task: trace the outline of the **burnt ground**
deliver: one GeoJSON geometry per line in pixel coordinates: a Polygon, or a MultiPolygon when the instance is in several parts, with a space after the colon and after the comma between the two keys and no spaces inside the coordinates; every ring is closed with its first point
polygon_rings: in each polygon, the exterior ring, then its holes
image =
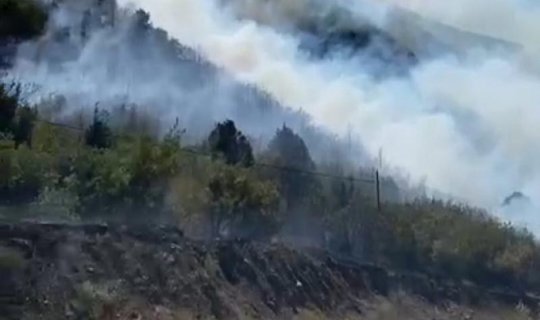
{"type": "Polygon", "coordinates": [[[106,226],[98,225],[63,225],[26,223],[22,224],[0,224],[0,319],[302,319],[506,319],[526,319],[534,316],[538,300],[523,293],[495,291],[417,274],[395,273],[378,267],[341,261],[321,251],[294,249],[282,244],[256,243],[241,241],[229,241],[209,243],[190,240],[175,228],[106,226]]]}

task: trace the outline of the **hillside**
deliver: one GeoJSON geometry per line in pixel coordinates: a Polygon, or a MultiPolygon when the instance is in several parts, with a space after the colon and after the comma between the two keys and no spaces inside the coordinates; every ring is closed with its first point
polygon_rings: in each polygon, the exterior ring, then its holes
{"type": "MultiPolygon", "coordinates": [[[[358,319],[362,320],[531,319],[537,316],[540,291],[540,244],[532,232],[492,216],[489,211],[454,201],[434,199],[384,168],[381,154],[375,162],[352,136],[337,138],[331,131],[314,125],[308,113],[295,109],[255,84],[242,82],[236,75],[155,26],[147,11],[119,8],[114,0],[75,1],[0,0],[0,18],[17,17],[0,20],[0,186],[0,319],[358,319]]],[[[287,24],[275,34],[301,33],[297,53],[312,71],[320,63],[331,68],[336,54],[374,64],[365,77],[391,82],[405,76],[425,55],[408,36],[427,29],[429,34],[420,33],[422,40],[443,51],[478,43],[499,46],[499,41],[464,33],[401,13],[392,32],[372,25],[343,25],[339,11],[335,17],[309,17],[294,28],[287,24]]],[[[348,102],[349,93],[329,84],[329,91],[336,90],[339,102],[348,102]]],[[[392,143],[405,145],[410,139],[405,129],[392,143]]],[[[430,116],[428,129],[436,130],[438,122],[430,116]]],[[[390,89],[410,90],[408,84],[390,89]]],[[[358,84],[352,81],[346,88],[353,90],[358,84]]],[[[414,153],[408,149],[400,157],[414,153]]]]}
{"type": "Polygon", "coordinates": [[[394,39],[397,39],[400,44],[418,54],[418,55],[429,56],[451,52],[463,55],[472,48],[481,48],[484,50],[498,50],[519,51],[523,49],[520,45],[507,41],[480,34],[458,29],[423,17],[418,14],[403,8],[396,8],[389,13],[387,29],[394,39]]]}
{"type": "MultiPolygon", "coordinates": [[[[285,124],[301,133],[308,144],[317,157],[322,157],[331,149],[343,151],[351,148],[328,132],[312,125],[310,119],[304,114],[285,105],[260,88],[240,81],[219,66],[214,65],[196,51],[171,38],[167,32],[153,26],[147,13],[141,10],[130,11],[117,8],[114,0],[106,0],[97,5],[92,1],[63,0],[46,8],[51,18],[42,35],[38,34],[35,41],[27,41],[20,45],[16,56],[5,55],[3,60],[11,62],[11,67],[6,73],[32,88],[26,96],[34,103],[46,105],[56,103],[48,101],[51,96],[58,96],[66,103],[48,120],[70,120],[81,113],[86,124],[91,117],[94,105],[99,104],[103,109],[112,110],[122,107],[134,107],[145,112],[151,112],[161,124],[152,128],[156,133],[163,134],[159,127],[171,127],[177,117],[185,131],[184,140],[198,143],[216,122],[231,119],[241,126],[255,144],[264,146],[277,128],[285,124]],[[64,14],[71,18],[63,19],[64,14]]],[[[362,149],[355,147],[355,152],[362,149]]]]}
{"type": "Polygon", "coordinates": [[[528,296],[502,292],[492,292],[483,288],[428,277],[418,274],[398,274],[376,267],[341,261],[317,250],[297,250],[278,243],[270,244],[230,241],[207,243],[189,240],[173,228],[133,228],[120,226],[31,224],[0,224],[0,268],[3,280],[0,286],[2,319],[253,319],[377,319],[384,320],[473,319],[514,320],[532,317],[539,300],[528,296]]]}

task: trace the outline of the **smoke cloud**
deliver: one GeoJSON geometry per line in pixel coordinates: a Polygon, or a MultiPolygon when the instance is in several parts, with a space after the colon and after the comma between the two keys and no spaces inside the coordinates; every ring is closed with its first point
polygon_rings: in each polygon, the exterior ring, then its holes
{"type": "MultiPolygon", "coordinates": [[[[285,124],[302,134],[316,158],[323,160],[330,154],[341,153],[344,158],[351,157],[367,159],[361,147],[349,148],[346,142],[340,141],[331,133],[312,126],[311,121],[305,114],[282,107],[273,97],[251,85],[240,83],[218,68],[209,63],[195,51],[182,45],[169,42],[168,35],[163,31],[157,30],[147,33],[138,30],[134,6],[116,12],[114,28],[92,27],[93,23],[88,23],[88,30],[81,30],[81,20],[86,10],[98,11],[95,1],[65,1],[53,12],[47,34],[42,40],[21,45],[15,65],[9,71],[9,78],[25,83],[32,83],[38,90],[30,96],[32,102],[39,103],[53,94],[62,95],[66,101],[66,106],[59,118],[73,116],[73,112],[83,108],[90,116],[97,103],[102,110],[135,105],[142,111],[150,112],[161,121],[159,128],[164,132],[174,124],[175,118],[179,117],[180,125],[187,130],[185,138],[187,142],[199,143],[219,120],[233,119],[241,129],[249,135],[256,149],[262,149],[278,128],[285,124]],[[66,37],[61,40],[54,37],[66,37]],[[68,27],[69,33],[63,32],[68,27]]],[[[199,10],[207,10],[202,3],[191,11],[187,3],[185,18],[200,32],[212,32],[203,26],[210,23],[199,10]]],[[[106,20],[108,10],[114,10],[113,1],[104,1],[103,15],[93,13],[101,20],[106,20]]],[[[103,21],[93,21],[98,25],[103,21]]]]}
{"type": "Polygon", "coordinates": [[[537,40],[540,36],[540,5],[537,1],[529,0],[476,0],[472,1],[464,0],[448,1],[404,0],[382,0],[382,2],[402,7],[420,14],[433,20],[448,24],[460,29],[479,33],[519,44],[528,50],[538,53],[540,49],[540,45],[537,40]]]}
{"type": "MultiPolygon", "coordinates": [[[[359,152],[348,155],[360,161],[375,157],[382,148],[386,170],[404,172],[415,182],[422,181],[433,191],[486,208],[503,218],[528,227],[538,235],[540,231],[540,221],[535,214],[540,211],[540,131],[535,129],[540,120],[540,79],[537,62],[540,55],[540,6],[526,0],[460,0],[449,2],[418,0],[332,0],[263,1],[259,0],[120,0],[124,8],[140,7],[150,13],[152,22],[181,43],[194,49],[171,50],[160,45],[168,35],[159,32],[144,39],[132,34],[133,18],[122,10],[117,18],[118,26],[112,30],[96,30],[83,42],[55,46],[53,41],[26,44],[20,48],[19,57],[9,76],[40,86],[46,92],[63,94],[71,105],[92,108],[97,101],[103,106],[130,103],[146,106],[166,123],[179,115],[182,125],[199,138],[217,121],[232,117],[251,137],[267,140],[284,122],[301,133],[316,156],[333,155],[328,146],[340,149],[339,141],[331,138],[332,134],[357,142],[359,152]],[[372,70],[380,68],[380,62],[373,58],[357,59],[338,46],[331,55],[314,60],[303,47],[306,38],[305,29],[319,25],[339,28],[373,28],[392,36],[397,44],[415,53],[418,61],[404,72],[375,77],[372,70]],[[501,207],[503,200],[517,190],[530,199],[524,204],[501,207]],[[184,54],[189,61],[200,59],[200,64],[186,63],[180,67],[176,61],[184,54]],[[73,54],[69,62],[53,63],[73,54]],[[218,67],[206,64],[206,58],[218,67]]],[[[72,23],[73,11],[82,10],[76,7],[58,11],[51,21],[52,30],[72,23]]],[[[378,53],[392,58],[394,48],[386,41],[374,41],[378,53]]]]}
{"type": "MultiPolygon", "coordinates": [[[[461,55],[449,54],[422,60],[407,75],[374,80],[365,69],[345,57],[314,61],[307,59],[300,47],[300,35],[246,19],[236,20],[234,10],[206,0],[161,0],[147,1],[137,0],[135,4],[150,12],[153,21],[183,43],[195,48],[211,61],[233,73],[240,80],[251,83],[267,91],[282,103],[307,113],[316,124],[343,136],[350,127],[372,155],[383,149],[385,162],[391,167],[404,169],[416,181],[424,179],[428,186],[462,200],[485,207],[511,221],[529,224],[533,231],[539,232],[537,217],[519,211],[498,209],[506,196],[517,189],[532,198],[529,211],[538,208],[540,197],[540,134],[535,125],[540,122],[540,80],[537,74],[528,70],[522,51],[494,50],[473,44],[461,55]]],[[[530,58],[536,47],[534,35],[540,28],[535,27],[540,18],[537,8],[516,0],[446,2],[399,2],[408,8],[437,21],[444,14],[448,23],[465,30],[479,32],[521,44],[530,58]]],[[[376,24],[385,28],[386,4],[380,8],[376,24]]],[[[363,9],[359,4],[349,11],[353,16],[363,9]]],[[[375,1],[369,10],[378,7],[375,1]]]]}

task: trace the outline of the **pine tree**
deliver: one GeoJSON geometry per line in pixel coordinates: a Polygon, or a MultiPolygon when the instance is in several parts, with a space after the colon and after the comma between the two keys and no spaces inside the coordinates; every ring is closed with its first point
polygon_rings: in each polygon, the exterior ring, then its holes
{"type": "Polygon", "coordinates": [[[272,164],[280,167],[288,168],[285,170],[281,170],[279,174],[280,186],[281,195],[286,199],[289,206],[292,206],[305,199],[312,190],[316,183],[314,176],[308,172],[316,170],[315,164],[303,139],[289,128],[285,125],[275,133],[276,134],[269,144],[268,152],[270,160],[272,164]]]}
{"type": "Polygon", "coordinates": [[[0,83],[0,133],[5,134],[12,134],[13,124],[16,114],[19,103],[20,91],[20,86],[14,84],[8,85],[0,83]]]}
{"type": "Polygon", "coordinates": [[[31,147],[32,143],[32,136],[34,127],[34,123],[37,117],[37,111],[33,108],[26,106],[22,106],[17,111],[17,119],[13,127],[13,137],[15,144],[16,148],[22,144],[26,144],[27,146],[31,147]]]}
{"type": "Polygon", "coordinates": [[[112,147],[112,134],[111,130],[108,125],[106,119],[107,114],[104,112],[100,112],[97,107],[94,112],[93,122],[85,132],[85,143],[89,146],[98,149],[104,149],[112,147]]]}
{"type": "Polygon", "coordinates": [[[225,162],[230,165],[240,165],[248,168],[254,164],[254,158],[252,148],[247,138],[243,134],[242,132],[237,129],[233,121],[229,120],[217,124],[213,131],[210,134],[208,138],[208,143],[212,154],[214,158],[223,158],[225,162]]]}

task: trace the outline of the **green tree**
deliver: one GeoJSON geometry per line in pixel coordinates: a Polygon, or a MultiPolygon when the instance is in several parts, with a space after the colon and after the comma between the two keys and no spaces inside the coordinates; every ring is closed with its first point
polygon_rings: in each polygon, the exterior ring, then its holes
{"type": "Polygon", "coordinates": [[[35,122],[37,118],[37,112],[34,108],[27,106],[21,106],[17,111],[17,118],[14,124],[13,133],[13,138],[15,143],[15,147],[18,148],[21,144],[25,144],[29,147],[33,146],[32,145],[32,136],[35,122]]]}
{"type": "Polygon", "coordinates": [[[212,205],[210,212],[211,233],[214,237],[223,236],[225,231],[230,236],[250,237],[249,238],[257,237],[261,238],[274,233],[279,225],[279,220],[277,216],[278,200],[278,192],[272,183],[258,180],[248,169],[243,169],[227,166],[223,166],[209,181],[208,188],[212,205]]]}
{"type": "Polygon", "coordinates": [[[25,40],[40,35],[44,29],[48,18],[45,10],[42,5],[35,0],[0,0],[0,40],[12,39],[15,40],[25,40]]]}
{"type": "Polygon", "coordinates": [[[1,167],[0,174],[0,202],[15,204],[26,204],[30,203],[36,199],[41,191],[49,182],[53,168],[51,156],[43,153],[38,153],[25,147],[17,149],[8,149],[0,150],[0,163],[1,167]]]}
{"type": "Polygon", "coordinates": [[[276,134],[269,144],[268,151],[269,160],[273,166],[281,168],[277,174],[280,186],[280,191],[289,206],[293,205],[299,201],[304,200],[310,193],[314,192],[314,188],[316,184],[316,179],[310,172],[316,170],[315,164],[303,139],[289,128],[285,125],[275,133],[276,134]]]}
{"type": "Polygon", "coordinates": [[[213,131],[210,134],[208,138],[208,144],[213,157],[216,158],[221,158],[229,165],[240,165],[244,167],[251,167],[254,163],[254,158],[252,148],[248,140],[241,131],[237,129],[233,121],[229,120],[217,124],[213,131]]]}
{"type": "Polygon", "coordinates": [[[0,133],[7,134],[12,134],[13,124],[19,104],[21,90],[20,85],[14,84],[10,84],[0,83],[0,133]]]}
{"type": "Polygon", "coordinates": [[[94,111],[94,114],[92,123],[86,131],[85,134],[85,144],[93,148],[100,149],[104,149],[112,147],[112,132],[107,122],[107,112],[101,112],[97,107],[94,111]]]}

